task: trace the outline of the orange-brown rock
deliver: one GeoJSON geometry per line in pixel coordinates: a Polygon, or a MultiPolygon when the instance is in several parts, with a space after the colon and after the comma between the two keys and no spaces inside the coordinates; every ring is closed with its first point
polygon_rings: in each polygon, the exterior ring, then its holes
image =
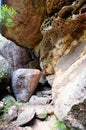
{"type": "Polygon", "coordinates": [[[43,49],[40,49],[40,56],[41,66],[43,70],[46,75],[51,74],[53,74],[55,71],[55,66],[58,60],[61,56],[64,56],[68,54],[78,45],[79,45],[80,41],[80,38],[82,35],[85,42],[86,38],[86,34],[84,30],[86,30],[86,13],[84,13],[80,15],[75,15],[71,18],[65,19],[59,18],[59,17],[54,19],[50,26],[48,24],[48,27],[42,28],[43,39],[41,43],[41,48],[43,49]]]}
{"type": "Polygon", "coordinates": [[[46,1],[47,9],[47,13],[49,14],[59,11],[63,6],[71,4],[74,0],[70,1],[72,0],[48,0],[46,1]]]}
{"type": "Polygon", "coordinates": [[[21,0],[17,0],[15,1],[9,0],[5,0],[7,5],[10,7],[12,7],[16,10],[17,14],[14,20],[15,26],[11,28],[7,28],[5,31],[5,36],[10,39],[14,41],[20,45],[22,46],[31,48],[35,46],[35,44],[39,43],[41,41],[42,37],[42,36],[40,32],[40,27],[44,19],[46,11],[46,3],[45,1],[47,0],[23,0],[25,1],[21,0]]]}

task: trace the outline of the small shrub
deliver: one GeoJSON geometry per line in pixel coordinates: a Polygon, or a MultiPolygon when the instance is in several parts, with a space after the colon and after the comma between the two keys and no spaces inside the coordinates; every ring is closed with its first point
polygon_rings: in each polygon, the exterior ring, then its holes
{"type": "Polygon", "coordinates": [[[54,116],[53,117],[50,122],[49,125],[50,129],[53,130],[70,130],[64,123],[59,120],[54,116]]]}
{"type": "Polygon", "coordinates": [[[13,8],[9,8],[5,5],[3,5],[0,10],[0,21],[1,25],[4,25],[8,27],[13,27],[14,25],[13,20],[16,14],[16,12],[13,8]]]}
{"type": "Polygon", "coordinates": [[[6,79],[7,75],[6,73],[2,72],[0,72],[0,83],[4,80],[6,79]]]}
{"type": "Polygon", "coordinates": [[[8,114],[8,111],[11,106],[14,105],[18,108],[22,106],[23,104],[19,102],[18,102],[12,97],[8,97],[4,102],[5,106],[3,110],[3,114],[5,115],[8,114]]]}
{"type": "Polygon", "coordinates": [[[58,125],[59,130],[69,130],[69,128],[62,122],[58,120],[56,121],[57,123],[57,127],[58,125]]]}

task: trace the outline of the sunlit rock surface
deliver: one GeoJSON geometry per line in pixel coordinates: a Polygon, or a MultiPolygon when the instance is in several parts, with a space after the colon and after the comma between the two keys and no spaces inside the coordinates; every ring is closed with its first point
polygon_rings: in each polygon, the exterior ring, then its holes
{"type": "MultiPolygon", "coordinates": [[[[83,63],[81,64],[80,65],[77,69],[77,70],[78,71],[74,70],[75,71],[75,75],[71,75],[71,73],[68,77],[68,80],[65,86],[62,91],[59,95],[55,102],[55,114],[60,120],[64,122],[69,126],[71,127],[72,126],[80,129],[81,130],[85,130],[86,128],[86,110],[85,112],[86,108],[86,67],[85,69],[86,63],[86,54],[83,58],[83,63]],[[72,79],[69,79],[69,76],[73,76],[72,78],[70,77],[72,79]]],[[[62,80],[62,81],[65,85],[65,81],[62,80]]],[[[63,80],[67,80],[67,76],[66,79],[63,80]]],[[[75,66],[76,68],[76,65],[75,66]]]]}
{"type": "MultiPolygon", "coordinates": [[[[77,2],[74,3],[67,6],[63,6],[63,8],[56,14],[58,15],[53,15],[52,17],[45,20],[41,27],[41,31],[43,36],[43,38],[40,44],[40,64],[43,71],[46,76],[47,74],[47,79],[48,79],[50,84],[52,85],[53,84],[54,74],[57,73],[60,68],[58,68],[58,64],[60,64],[59,67],[65,64],[66,67],[70,66],[72,63],[76,61],[80,53],[81,53],[79,48],[84,48],[81,46],[85,46],[86,40],[86,15],[85,1],[83,0],[84,1],[79,1],[77,6],[77,2]],[[64,58],[65,56],[70,57],[65,60],[61,61],[60,59],[64,58]],[[67,12],[68,12],[71,11],[68,16],[67,12]],[[50,81],[52,78],[52,82],[50,81]],[[75,50],[77,51],[75,52],[74,52],[75,50]],[[77,50],[75,49],[77,48],[77,50]],[[78,11],[75,11],[76,10],[78,11]],[[82,10],[84,11],[81,11],[82,10]],[[78,47],[79,46],[81,47],[78,47]],[[69,62],[71,63],[68,63],[69,62]],[[49,76],[50,75],[52,76],[49,76]]],[[[65,70],[65,67],[64,68],[65,70]]]]}
{"type": "MultiPolygon", "coordinates": [[[[57,98],[59,94],[68,82],[69,82],[79,75],[80,75],[80,73],[84,70],[86,65],[85,59],[86,55],[85,57],[86,51],[86,42],[84,38],[83,40],[81,36],[81,41],[79,40],[78,42],[74,42],[78,44],[71,52],[64,56],[59,59],[56,66],[57,68],[56,67],[56,72],[53,84],[52,91],[52,95],[55,100],[56,96],[57,98]]],[[[83,37],[85,38],[86,36],[84,33],[83,37]]]]}

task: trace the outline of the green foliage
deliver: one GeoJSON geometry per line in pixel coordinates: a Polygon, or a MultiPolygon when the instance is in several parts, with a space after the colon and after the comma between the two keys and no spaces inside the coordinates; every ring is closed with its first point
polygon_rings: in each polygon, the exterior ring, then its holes
{"type": "Polygon", "coordinates": [[[41,115],[41,118],[44,119],[47,117],[47,111],[45,109],[41,115]]]}
{"type": "Polygon", "coordinates": [[[54,116],[53,117],[50,122],[49,125],[50,129],[53,130],[70,130],[64,123],[60,121],[54,116]]]}
{"type": "Polygon", "coordinates": [[[3,73],[5,72],[0,72],[0,78],[6,78],[7,74],[3,73]]]}
{"type": "Polygon", "coordinates": [[[56,121],[58,126],[59,130],[69,130],[69,128],[62,122],[58,120],[56,121]]]}
{"type": "Polygon", "coordinates": [[[14,25],[13,20],[16,14],[16,12],[13,8],[9,8],[5,5],[3,5],[0,10],[0,22],[1,24],[6,26],[9,27],[13,27],[14,25]]]}
{"type": "Polygon", "coordinates": [[[12,97],[9,98],[4,101],[5,106],[3,110],[3,113],[4,115],[7,114],[10,107],[10,106],[15,105],[17,107],[23,106],[21,105],[23,104],[18,102],[12,97]]]}
{"type": "Polygon", "coordinates": [[[3,72],[0,72],[0,82],[4,82],[2,81],[5,80],[7,76],[7,74],[3,72]]]}
{"type": "MultiPolygon", "coordinates": [[[[1,71],[0,74],[0,83],[4,81],[2,80],[5,80],[7,76],[7,74],[5,72],[1,71]]],[[[2,68],[2,65],[0,63],[0,68],[2,68]]]]}

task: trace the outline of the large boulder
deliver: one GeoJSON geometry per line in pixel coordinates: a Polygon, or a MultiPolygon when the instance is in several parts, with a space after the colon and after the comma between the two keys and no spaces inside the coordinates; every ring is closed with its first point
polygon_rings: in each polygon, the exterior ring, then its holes
{"type": "Polygon", "coordinates": [[[5,0],[5,2],[9,7],[13,7],[16,10],[17,14],[15,18],[14,17],[14,22],[15,26],[11,28],[6,28],[5,32],[5,36],[10,39],[22,46],[31,48],[35,46],[35,45],[41,41],[42,37],[40,30],[40,27],[43,21],[46,14],[46,0],[27,0],[21,1],[23,0],[18,1],[20,0],[13,1],[9,0],[5,0]]]}
{"type": "Polygon", "coordinates": [[[39,64],[38,57],[33,50],[24,48],[17,45],[13,42],[9,40],[8,40],[4,37],[1,35],[0,36],[0,55],[1,55],[8,61],[11,66],[11,71],[13,71],[19,68],[35,68],[39,67],[39,64]]]}
{"type": "Polygon", "coordinates": [[[13,92],[15,96],[18,101],[27,102],[32,94],[33,94],[38,84],[40,77],[40,71],[36,69],[19,69],[15,71],[14,71],[12,75],[12,86],[11,87],[13,92]]]}
{"type": "MultiPolygon", "coordinates": [[[[81,69],[82,71],[78,70],[77,72],[75,70],[75,73],[78,73],[78,71],[80,71],[80,74],[78,75],[73,75],[73,79],[72,79],[69,81],[67,83],[62,91],[59,95],[55,102],[55,114],[59,119],[67,124],[67,125],[78,128],[81,130],[86,130],[86,68],[84,69],[83,70],[83,65],[77,69],[81,69]]],[[[84,62],[84,66],[86,66],[86,56],[85,54],[85,59],[83,59],[85,63],[84,62]]],[[[67,76],[66,79],[67,80],[67,76]]],[[[69,76],[68,78],[69,80],[69,76]]]]}

